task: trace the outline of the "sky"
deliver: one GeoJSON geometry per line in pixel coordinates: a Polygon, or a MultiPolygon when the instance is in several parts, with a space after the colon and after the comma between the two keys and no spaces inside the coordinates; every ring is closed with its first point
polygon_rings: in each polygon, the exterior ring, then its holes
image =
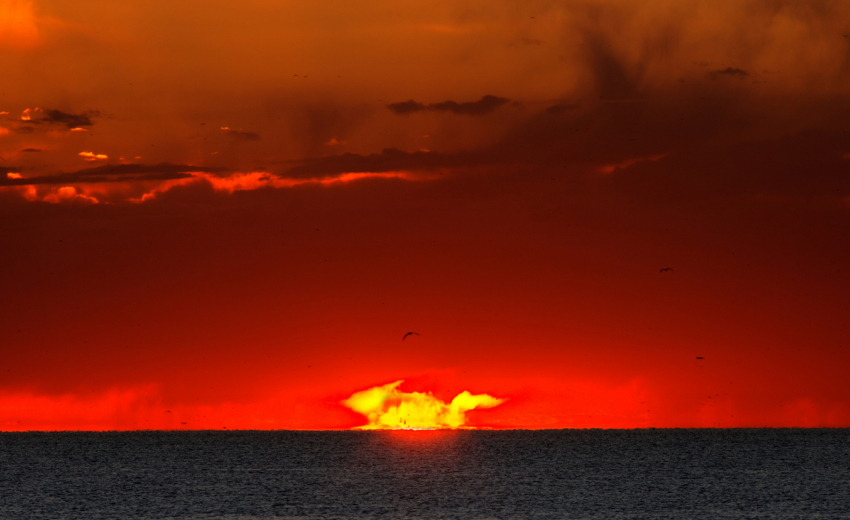
{"type": "Polygon", "coordinates": [[[455,426],[501,428],[850,427],[850,327],[850,3],[828,1],[758,0],[433,0],[205,1],[0,0],[0,430],[255,429],[343,429],[378,425],[373,408],[352,405],[357,396],[383,395],[396,404],[426,398],[455,426]]]}

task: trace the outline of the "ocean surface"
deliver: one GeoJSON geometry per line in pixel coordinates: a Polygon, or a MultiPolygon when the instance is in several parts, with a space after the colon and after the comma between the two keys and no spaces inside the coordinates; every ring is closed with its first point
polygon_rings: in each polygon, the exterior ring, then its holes
{"type": "Polygon", "coordinates": [[[850,429],[714,429],[710,430],[598,430],[375,432],[188,432],[0,433],[0,519],[250,519],[254,518],[391,519],[733,519],[850,518],[850,429]]]}

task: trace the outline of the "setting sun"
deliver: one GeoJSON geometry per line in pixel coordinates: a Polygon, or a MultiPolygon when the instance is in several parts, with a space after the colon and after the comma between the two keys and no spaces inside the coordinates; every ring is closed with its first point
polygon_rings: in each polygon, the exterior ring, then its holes
{"type": "Polygon", "coordinates": [[[343,402],[344,405],[366,416],[369,421],[367,425],[356,427],[360,429],[453,429],[465,427],[465,413],[476,408],[491,408],[503,403],[505,399],[499,399],[486,394],[474,395],[465,390],[458,395],[448,404],[434,397],[431,393],[405,392],[398,390],[402,380],[355,393],[343,402]]]}

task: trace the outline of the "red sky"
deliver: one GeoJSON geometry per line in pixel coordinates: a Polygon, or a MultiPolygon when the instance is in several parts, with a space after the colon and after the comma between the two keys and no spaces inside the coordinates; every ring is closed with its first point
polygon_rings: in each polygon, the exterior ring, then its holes
{"type": "Polygon", "coordinates": [[[850,258],[850,4],[824,1],[508,1],[144,2],[0,0],[0,430],[196,428],[350,428],[366,420],[341,404],[351,393],[403,379],[403,392],[432,392],[446,402],[463,390],[507,399],[499,407],[467,412],[468,425],[504,428],[765,426],[850,426],[848,301],[850,258]]]}

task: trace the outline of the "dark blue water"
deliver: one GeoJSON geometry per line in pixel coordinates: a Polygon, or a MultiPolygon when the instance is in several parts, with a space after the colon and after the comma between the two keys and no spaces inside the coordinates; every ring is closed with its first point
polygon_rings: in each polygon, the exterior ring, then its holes
{"type": "Polygon", "coordinates": [[[0,433],[0,519],[202,518],[322,518],[595,519],[850,518],[850,430],[736,430],[500,431],[416,432],[204,432],[0,433]]]}

